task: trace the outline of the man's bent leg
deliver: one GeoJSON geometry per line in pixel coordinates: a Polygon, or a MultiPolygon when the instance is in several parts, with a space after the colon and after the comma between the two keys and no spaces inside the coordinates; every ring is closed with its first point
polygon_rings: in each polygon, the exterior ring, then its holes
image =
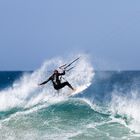
{"type": "Polygon", "coordinates": [[[74,90],[74,89],[69,82],[66,82],[62,83],[63,88],[65,86],[67,86],[73,90],[74,90]]]}

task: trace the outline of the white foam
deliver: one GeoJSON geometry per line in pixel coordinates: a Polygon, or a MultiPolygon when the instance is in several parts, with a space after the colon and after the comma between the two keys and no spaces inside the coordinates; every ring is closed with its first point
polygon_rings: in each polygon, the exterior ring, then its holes
{"type": "Polygon", "coordinates": [[[110,107],[113,114],[117,114],[116,113],[122,116],[123,117],[127,117],[127,127],[128,127],[132,130],[136,132],[140,133],[140,107],[139,109],[140,105],[140,101],[138,97],[138,93],[135,91],[131,91],[128,97],[126,94],[123,96],[122,96],[118,93],[116,92],[113,94],[111,104],[110,102],[110,107]]]}
{"type": "MultiPolygon", "coordinates": [[[[65,96],[64,95],[68,90],[68,88],[64,88],[60,94],[61,94],[61,99],[56,96],[56,92],[53,88],[50,82],[43,86],[38,86],[38,82],[39,83],[47,79],[52,72],[49,71],[52,70],[57,67],[70,62],[73,58],[71,59],[55,58],[50,60],[45,61],[43,65],[37,70],[30,74],[29,73],[25,73],[19,80],[14,82],[13,86],[0,92],[0,111],[5,111],[12,108],[17,107],[22,107],[24,108],[32,106],[37,104],[41,102],[45,102],[51,99],[51,101],[58,101],[62,100],[65,96]]],[[[92,79],[94,75],[93,67],[90,63],[88,56],[81,54],[81,57],[77,63],[76,61],[76,67],[68,73],[67,74],[67,80],[75,87],[81,86],[83,85],[90,84],[92,79]]],[[[76,56],[75,57],[75,58],[79,56],[80,55],[76,56]]]]}

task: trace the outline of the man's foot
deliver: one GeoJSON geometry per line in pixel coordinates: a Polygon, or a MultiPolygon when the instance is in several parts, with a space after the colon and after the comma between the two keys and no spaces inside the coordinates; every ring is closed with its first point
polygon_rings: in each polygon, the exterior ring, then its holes
{"type": "Polygon", "coordinates": [[[75,88],[72,89],[75,93],[76,89],[75,88]]]}

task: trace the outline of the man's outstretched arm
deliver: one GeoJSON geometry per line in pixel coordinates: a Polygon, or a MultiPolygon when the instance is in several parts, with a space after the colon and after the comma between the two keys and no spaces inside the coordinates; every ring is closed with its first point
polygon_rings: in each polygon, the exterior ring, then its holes
{"type": "Polygon", "coordinates": [[[50,81],[51,79],[51,77],[49,78],[45,81],[39,84],[39,85],[43,85],[50,81]]]}

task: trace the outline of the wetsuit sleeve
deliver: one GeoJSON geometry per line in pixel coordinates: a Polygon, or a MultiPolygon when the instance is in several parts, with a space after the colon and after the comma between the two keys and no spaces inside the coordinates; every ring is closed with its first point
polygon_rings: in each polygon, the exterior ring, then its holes
{"type": "Polygon", "coordinates": [[[50,77],[45,81],[39,84],[40,85],[44,85],[45,84],[51,80],[52,76],[50,77]]]}

